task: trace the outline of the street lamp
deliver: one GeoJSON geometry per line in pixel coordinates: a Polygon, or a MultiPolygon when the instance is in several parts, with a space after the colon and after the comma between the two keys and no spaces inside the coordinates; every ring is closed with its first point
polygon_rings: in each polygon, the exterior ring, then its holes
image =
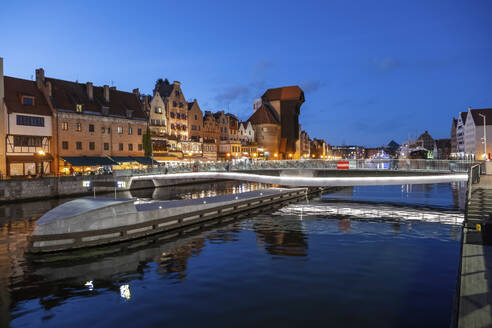
{"type": "Polygon", "coordinates": [[[488,161],[487,150],[487,145],[486,147],[487,142],[486,135],[486,116],[482,114],[479,113],[478,115],[483,118],[484,122],[483,135],[483,142],[482,142],[484,145],[484,159],[488,161]]]}

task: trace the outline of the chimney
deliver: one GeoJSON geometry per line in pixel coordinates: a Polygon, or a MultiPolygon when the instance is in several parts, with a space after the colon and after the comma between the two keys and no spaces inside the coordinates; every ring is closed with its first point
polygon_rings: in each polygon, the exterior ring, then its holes
{"type": "Polygon", "coordinates": [[[93,83],[91,82],[87,82],[86,85],[87,95],[88,97],[92,102],[93,98],[93,83]]]}
{"type": "Polygon", "coordinates": [[[46,84],[46,86],[49,98],[50,97],[52,97],[52,85],[50,81],[47,81],[46,84]]]}
{"type": "Polygon", "coordinates": [[[111,88],[110,86],[110,90],[114,90],[112,91],[116,90],[116,86],[112,86],[111,88]]]}
{"type": "Polygon", "coordinates": [[[35,70],[36,78],[36,83],[38,88],[40,89],[44,86],[45,78],[45,73],[43,68],[40,68],[35,70]]]}
{"type": "Polygon", "coordinates": [[[109,98],[109,91],[110,89],[108,85],[105,85],[103,86],[104,90],[104,98],[107,103],[109,103],[110,99],[109,98]]]}
{"type": "Polygon", "coordinates": [[[180,86],[180,82],[178,81],[173,81],[173,85],[178,86],[180,86]]]}
{"type": "Polygon", "coordinates": [[[139,89],[140,88],[135,88],[137,89],[133,89],[133,93],[138,97],[140,96],[139,89]]]}

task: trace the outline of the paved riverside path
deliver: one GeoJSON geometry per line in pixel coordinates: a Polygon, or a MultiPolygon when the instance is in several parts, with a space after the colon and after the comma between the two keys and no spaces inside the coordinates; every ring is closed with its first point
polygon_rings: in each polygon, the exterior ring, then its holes
{"type": "Polygon", "coordinates": [[[471,200],[467,207],[466,219],[463,232],[463,241],[461,259],[461,269],[458,300],[459,304],[458,313],[458,327],[492,327],[492,245],[484,245],[484,241],[482,237],[482,232],[476,230],[476,224],[483,223],[492,213],[492,175],[485,175],[480,177],[480,183],[473,186],[472,195],[471,200]]]}

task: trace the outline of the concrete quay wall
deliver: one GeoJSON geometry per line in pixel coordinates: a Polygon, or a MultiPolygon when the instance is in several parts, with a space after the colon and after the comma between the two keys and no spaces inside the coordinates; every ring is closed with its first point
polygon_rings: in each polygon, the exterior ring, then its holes
{"type": "MultiPolygon", "coordinates": [[[[113,176],[110,175],[106,176],[78,176],[57,178],[51,177],[32,179],[13,179],[0,181],[0,203],[27,200],[35,200],[55,198],[80,196],[93,194],[92,185],[94,181],[107,182],[116,181],[113,176]],[[91,187],[84,187],[83,181],[91,181],[91,187]]],[[[130,177],[117,177],[116,180],[125,182],[125,187],[116,189],[119,191],[124,191],[148,188],[154,188],[153,181],[130,181],[130,177]]],[[[170,179],[159,186],[167,186],[196,183],[198,182],[203,183],[208,181],[195,179],[170,179]]],[[[115,191],[113,187],[96,187],[96,194],[115,191]]]]}

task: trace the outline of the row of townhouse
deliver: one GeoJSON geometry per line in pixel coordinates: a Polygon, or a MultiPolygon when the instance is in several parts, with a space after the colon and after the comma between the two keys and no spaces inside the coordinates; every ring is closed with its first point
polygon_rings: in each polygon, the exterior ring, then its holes
{"type": "Polygon", "coordinates": [[[297,86],[268,89],[261,98],[254,101],[253,114],[243,123],[234,115],[223,111],[202,111],[197,100],[186,101],[179,81],[157,80],[152,95],[141,95],[138,88],[128,92],[118,90],[113,86],[94,86],[92,82],[82,83],[47,77],[43,69],[36,69],[34,81],[26,80],[3,75],[3,61],[0,57],[0,136],[5,142],[0,143],[0,174],[11,176],[23,176],[43,174],[69,174],[98,167],[131,168],[154,163],[152,159],[144,156],[143,136],[150,131],[152,146],[152,156],[158,161],[181,160],[195,160],[210,161],[246,158],[279,159],[294,159],[311,157],[312,143],[307,132],[301,130],[298,118],[304,98],[304,92],[297,86]]]}
{"type": "Polygon", "coordinates": [[[491,160],[492,146],[492,142],[487,142],[487,136],[492,140],[492,108],[476,109],[469,107],[468,111],[459,113],[457,118],[453,118],[451,130],[451,157],[458,159],[487,160],[491,160]]]}
{"type": "Polygon", "coordinates": [[[131,158],[134,163],[148,164],[150,159],[144,156],[142,137],[147,127],[147,117],[137,89],[132,92],[125,92],[109,86],[97,87],[90,82],[84,84],[46,77],[43,69],[37,69],[35,82],[3,75],[3,59],[0,58],[0,139],[0,173],[4,176],[27,176],[43,174],[68,174],[76,170],[82,172],[85,168],[99,166],[117,166],[131,158]]]}
{"type": "Polygon", "coordinates": [[[167,80],[160,79],[157,82],[152,96],[147,109],[149,124],[153,143],[154,155],[155,160],[173,160],[190,159],[211,161],[244,157],[255,157],[254,145],[255,137],[252,125],[248,122],[240,122],[235,115],[221,111],[214,113],[210,111],[202,111],[197,100],[187,101],[181,88],[181,83],[177,81],[171,83],[167,80]]]}

